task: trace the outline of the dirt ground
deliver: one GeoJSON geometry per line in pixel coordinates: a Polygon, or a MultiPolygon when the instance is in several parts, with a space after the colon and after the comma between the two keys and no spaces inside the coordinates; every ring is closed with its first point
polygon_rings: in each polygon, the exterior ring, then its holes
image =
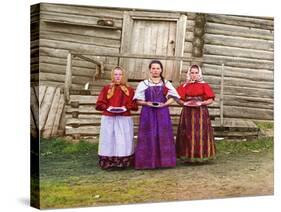
{"type": "Polygon", "coordinates": [[[65,144],[58,148],[51,145],[50,142],[43,142],[42,148],[46,150],[41,151],[41,207],[46,208],[76,207],[89,206],[108,205],[166,201],[191,200],[236,197],[266,195],[272,195],[274,191],[274,181],[273,146],[272,141],[260,141],[256,141],[251,144],[240,142],[234,145],[234,146],[228,142],[220,142],[217,144],[218,150],[217,159],[209,163],[198,165],[182,164],[179,160],[176,167],[172,168],[151,170],[136,170],[132,169],[105,171],[98,168],[96,159],[97,149],[97,144],[85,144],[87,147],[79,148],[75,147],[75,144],[65,144]],[[267,142],[271,142],[268,146],[267,142]]]}

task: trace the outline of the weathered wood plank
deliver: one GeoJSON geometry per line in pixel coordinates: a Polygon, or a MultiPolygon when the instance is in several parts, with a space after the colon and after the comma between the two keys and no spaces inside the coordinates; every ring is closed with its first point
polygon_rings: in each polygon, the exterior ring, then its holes
{"type": "Polygon", "coordinates": [[[107,18],[122,19],[123,12],[121,8],[115,9],[103,8],[87,6],[77,5],[57,4],[55,4],[41,3],[41,11],[55,12],[65,14],[69,14],[80,15],[82,14],[86,16],[95,16],[105,18],[107,18]]]}
{"type": "Polygon", "coordinates": [[[54,24],[50,23],[42,22],[40,26],[40,30],[44,31],[53,32],[59,32],[67,34],[90,36],[97,37],[95,38],[100,38],[116,40],[120,40],[121,38],[121,31],[119,30],[111,30],[109,34],[107,29],[99,28],[94,28],[76,25],[67,25],[67,27],[66,28],[65,24],[60,24],[58,23],[54,24]]]}
{"type": "MultiPolygon", "coordinates": [[[[96,17],[94,13],[92,16],[86,16],[83,14],[70,14],[45,11],[41,11],[40,15],[40,19],[44,21],[45,20],[56,21],[68,23],[81,24],[97,25],[98,20],[103,19],[103,17],[96,17]]],[[[118,19],[113,19],[114,23],[114,27],[115,26],[120,28],[122,25],[122,20],[118,19]]]]}
{"type": "Polygon", "coordinates": [[[45,94],[45,92],[47,88],[48,87],[43,85],[42,87],[40,84],[39,89],[39,107],[41,107],[41,104],[45,94]]]}
{"type": "Polygon", "coordinates": [[[251,59],[251,58],[255,59],[259,59],[273,61],[274,57],[274,55],[273,51],[269,51],[250,49],[240,48],[227,46],[223,46],[206,44],[204,46],[204,54],[217,55],[229,56],[236,57],[240,57],[247,58],[251,59]]]}
{"type": "MultiPolygon", "coordinates": [[[[65,70],[66,66],[62,59],[46,60],[43,57],[42,60],[40,64],[40,72],[49,73],[61,74],[65,74],[65,70]]],[[[96,70],[96,65],[92,63],[89,66],[85,65],[83,61],[75,62],[73,60],[72,73],[75,76],[94,77],[96,70]]],[[[109,73],[104,73],[103,76],[109,79],[111,78],[110,76],[111,70],[117,65],[109,64],[105,64],[105,68],[104,71],[109,73]]]]}
{"type": "Polygon", "coordinates": [[[254,108],[243,107],[233,106],[229,106],[225,105],[224,108],[224,115],[225,117],[238,118],[248,118],[257,119],[268,120],[272,120],[273,118],[273,110],[268,109],[254,108]]]}
{"type": "Polygon", "coordinates": [[[30,106],[31,112],[33,115],[36,127],[38,130],[39,124],[39,107],[38,100],[36,96],[36,91],[35,93],[34,87],[30,87],[30,93],[31,91],[30,96],[31,94],[30,99],[30,106]]]}
{"type": "MultiPolygon", "coordinates": [[[[59,32],[45,31],[41,30],[40,35],[40,39],[47,39],[61,41],[71,42],[85,44],[93,44],[99,46],[107,47],[120,48],[121,42],[118,40],[116,40],[105,38],[96,37],[84,35],[71,34],[69,33],[67,34],[63,32],[59,32]]],[[[34,41],[33,45],[39,45],[34,41]]]]}
{"type": "Polygon", "coordinates": [[[225,95],[231,95],[235,94],[237,96],[248,96],[252,97],[269,98],[273,98],[273,90],[271,89],[267,89],[253,88],[238,86],[231,86],[225,85],[225,95]]]}
{"type": "Polygon", "coordinates": [[[70,50],[82,52],[86,54],[89,53],[119,53],[119,48],[106,47],[96,46],[96,45],[76,43],[61,41],[57,41],[44,39],[40,39],[40,47],[56,48],[59,49],[70,50]]]}
{"type": "Polygon", "coordinates": [[[58,108],[60,96],[60,88],[56,88],[54,96],[51,104],[50,109],[48,113],[45,125],[43,129],[42,128],[41,136],[44,138],[50,138],[51,134],[52,134],[52,130],[53,126],[56,116],[58,108]]]}
{"type": "MultiPolygon", "coordinates": [[[[224,84],[227,86],[235,86],[255,88],[265,89],[269,89],[273,91],[274,84],[273,83],[273,82],[268,81],[264,81],[252,80],[240,78],[228,77],[224,77],[224,84]]],[[[213,84],[220,84],[221,78],[222,77],[216,76],[205,75],[204,78],[208,83],[213,84]]]]}
{"type": "Polygon", "coordinates": [[[245,96],[235,96],[235,94],[231,95],[224,95],[224,104],[230,106],[237,106],[253,108],[268,109],[273,110],[273,99],[269,98],[264,98],[245,96]]]}
{"type": "Polygon", "coordinates": [[[227,66],[237,67],[242,68],[263,69],[272,70],[274,69],[274,65],[273,61],[258,59],[251,58],[235,57],[218,55],[214,55],[204,54],[203,58],[205,63],[220,65],[223,63],[227,66]]]}
{"type": "Polygon", "coordinates": [[[53,98],[56,88],[54,87],[48,87],[46,90],[43,101],[42,101],[39,113],[39,131],[42,132],[40,131],[44,128],[48,115],[52,102],[53,98]]]}
{"type": "MultiPolygon", "coordinates": [[[[65,81],[65,75],[60,74],[50,73],[41,72],[40,75],[40,80],[45,81],[50,81],[64,83],[65,81]]],[[[87,83],[92,81],[92,77],[76,76],[72,76],[72,83],[77,84],[83,84],[83,85],[87,83]]]]}
{"type": "MultiPolygon", "coordinates": [[[[45,62],[49,61],[50,58],[50,60],[59,61],[63,61],[63,64],[66,64],[66,58],[69,51],[67,50],[59,49],[44,47],[40,47],[40,61],[44,62],[44,60],[46,60],[45,62]],[[42,60],[41,58],[42,56],[42,60]]],[[[104,63],[105,65],[110,64],[114,65],[118,64],[118,58],[114,57],[110,57],[92,56],[87,56],[90,58],[94,60],[97,60],[104,63]]],[[[81,62],[83,62],[83,64],[89,66],[93,65],[93,63],[89,62],[77,57],[74,57],[73,60],[74,67],[77,63],[77,66],[80,66],[81,62]]]]}
{"type": "MultiPolygon", "coordinates": [[[[227,66],[224,66],[224,76],[229,77],[241,78],[243,79],[256,80],[269,81],[273,82],[274,76],[274,74],[272,70],[260,69],[240,68],[227,66]]],[[[219,65],[214,65],[206,63],[202,65],[202,71],[204,75],[209,75],[220,76],[220,70],[221,66],[219,65]]],[[[186,68],[182,71],[185,73],[187,72],[187,68],[186,68]]]]}
{"type": "Polygon", "coordinates": [[[252,17],[252,18],[240,16],[223,15],[209,14],[205,17],[207,18],[207,22],[211,22],[227,24],[239,26],[251,27],[256,28],[266,29],[273,30],[274,27],[273,22],[272,20],[265,20],[259,19],[252,17]]]}
{"type": "MultiPolygon", "coordinates": [[[[66,64],[62,65],[63,64],[52,64],[50,60],[50,63],[40,63],[40,73],[51,73],[64,75],[65,74],[66,64]]],[[[95,65],[93,63],[92,67],[93,66],[92,68],[76,67],[73,66],[72,69],[72,75],[75,76],[80,76],[87,77],[89,78],[94,76],[96,69],[95,65]]]]}
{"type": "Polygon", "coordinates": [[[264,40],[253,38],[247,38],[231,36],[220,35],[216,35],[205,33],[204,38],[205,44],[209,44],[216,45],[232,47],[246,48],[251,49],[258,50],[273,51],[274,49],[274,42],[270,40],[264,40]]]}
{"type": "Polygon", "coordinates": [[[55,115],[55,118],[52,129],[51,136],[56,136],[58,135],[58,131],[61,118],[65,115],[62,113],[64,108],[65,103],[64,100],[64,96],[61,94],[60,93],[60,97],[58,105],[57,111],[55,115]]]}
{"type": "Polygon", "coordinates": [[[272,30],[260,29],[245,27],[241,26],[237,26],[225,24],[215,23],[207,22],[205,28],[207,34],[223,35],[228,36],[234,36],[248,38],[253,38],[260,39],[269,40],[273,41],[273,32],[272,30]]]}

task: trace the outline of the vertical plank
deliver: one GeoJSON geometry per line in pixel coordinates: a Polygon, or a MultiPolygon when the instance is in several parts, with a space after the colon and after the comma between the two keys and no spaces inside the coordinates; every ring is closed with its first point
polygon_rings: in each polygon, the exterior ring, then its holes
{"type": "Polygon", "coordinates": [[[39,88],[39,107],[41,107],[41,104],[45,94],[46,88],[46,86],[42,85],[40,85],[39,88]]]}
{"type": "Polygon", "coordinates": [[[220,125],[223,126],[224,122],[224,116],[223,118],[224,113],[223,110],[224,112],[223,106],[224,102],[223,104],[224,98],[223,99],[224,93],[224,64],[222,64],[221,71],[221,79],[220,94],[220,125]]]}
{"type": "Polygon", "coordinates": [[[66,108],[64,105],[61,118],[59,122],[58,133],[56,134],[60,135],[64,135],[65,133],[65,127],[66,123],[65,125],[66,119],[65,121],[66,117],[65,119],[65,112],[66,108]]]}
{"type": "MultiPolygon", "coordinates": [[[[175,52],[175,56],[183,56],[184,52],[184,46],[186,29],[187,17],[186,15],[181,15],[177,23],[176,41],[175,52]]],[[[182,61],[178,62],[177,63],[177,68],[174,75],[173,76],[173,80],[177,82],[178,82],[180,81],[180,77],[182,68],[182,61]]]]}
{"type": "Polygon", "coordinates": [[[72,56],[70,52],[69,52],[67,56],[67,62],[65,78],[64,93],[66,103],[67,102],[69,101],[69,89],[71,88],[72,82],[72,56]]]}
{"type": "Polygon", "coordinates": [[[39,114],[39,110],[38,99],[37,100],[35,92],[34,87],[30,87],[31,96],[30,97],[31,103],[30,108],[31,106],[31,113],[33,114],[36,127],[37,129],[39,126],[39,117],[38,119],[39,114]]]}
{"type": "MultiPolygon", "coordinates": [[[[133,20],[131,17],[129,12],[127,11],[125,11],[123,17],[122,33],[121,44],[120,52],[123,53],[129,53],[130,49],[131,40],[132,38],[133,20]]],[[[123,58],[119,58],[119,64],[125,68],[126,69],[128,69],[128,59],[123,58]]]]}
{"type": "Polygon", "coordinates": [[[49,138],[51,135],[54,122],[58,107],[60,96],[60,88],[57,88],[55,91],[55,92],[51,106],[47,117],[46,123],[43,130],[42,131],[42,137],[45,138],[49,138]]]}
{"type": "Polygon", "coordinates": [[[56,88],[49,86],[51,87],[47,87],[42,104],[40,108],[39,114],[39,131],[42,132],[40,131],[44,128],[51,105],[56,88]]]}
{"type": "MultiPolygon", "coordinates": [[[[167,53],[165,53],[169,56],[174,56],[175,54],[176,36],[176,23],[174,22],[169,22],[169,32],[167,44],[167,53]]],[[[173,79],[173,74],[177,71],[176,68],[176,62],[172,61],[167,61],[166,66],[166,78],[169,79],[173,79]]]]}
{"type": "Polygon", "coordinates": [[[64,114],[62,113],[64,108],[64,106],[65,104],[63,95],[60,95],[60,97],[57,110],[55,117],[51,134],[51,136],[56,136],[58,135],[58,131],[59,125],[61,119],[64,114]]]}

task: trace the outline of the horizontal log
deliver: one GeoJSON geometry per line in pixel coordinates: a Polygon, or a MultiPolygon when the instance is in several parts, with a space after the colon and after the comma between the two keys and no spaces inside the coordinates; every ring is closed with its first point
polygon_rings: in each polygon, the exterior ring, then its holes
{"type": "Polygon", "coordinates": [[[272,51],[268,51],[251,49],[239,48],[235,47],[223,46],[206,44],[204,46],[204,54],[219,55],[237,57],[242,57],[252,59],[259,59],[273,61],[274,57],[274,52],[272,51]]]}
{"type": "Polygon", "coordinates": [[[252,108],[256,108],[273,110],[273,99],[269,98],[263,98],[243,96],[227,95],[225,95],[224,98],[224,105],[229,106],[238,106],[252,108]]]}
{"type": "MultiPolygon", "coordinates": [[[[273,82],[263,81],[258,81],[246,79],[230,77],[224,77],[224,85],[227,86],[237,86],[244,87],[257,88],[271,90],[273,93],[273,89],[274,85],[273,82]]],[[[205,81],[211,84],[220,84],[221,80],[221,77],[217,76],[215,76],[205,75],[204,78],[205,81]]]]}
{"type": "Polygon", "coordinates": [[[186,31],[185,38],[185,42],[192,42],[194,39],[194,32],[186,31]]]}
{"type": "Polygon", "coordinates": [[[81,35],[87,36],[91,36],[99,38],[103,38],[116,40],[120,40],[121,38],[121,31],[119,30],[111,30],[109,34],[108,29],[98,28],[88,27],[76,25],[67,25],[58,23],[54,24],[50,23],[42,22],[41,21],[40,30],[44,31],[53,32],[59,32],[67,34],[81,35]]]}
{"type": "Polygon", "coordinates": [[[193,34],[194,30],[195,22],[194,20],[187,20],[186,23],[186,34],[192,32],[193,34]]]}
{"type": "Polygon", "coordinates": [[[184,42],[184,52],[188,53],[192,53],[192,49],[193,47],[192,42],[184,42]]]}
{"type": "MultiPolygon", "coordinates": [[[[59,82],[64,83],[65,79],[65,76],[61,74],[49,73],[41,72],[40,75],[40,80],[47,81],[59,82]]],[[[92,77],[76,76],[72,76],[72,83],[77,84],[81,84],[83,85],[87,83],[92,81],[92,77]]]]}
{"type": "Polygon", "coordinates": [[[273,95],[274,93],[272,89],[267,89],[253,88],[237,86],[229,86],[225,85],[224,88],[224,94],[227,95],[231,95],[235,94],[235,96],[247,96],[252,97],[269,98],[273,98],[273,95]]]}
{"type": "Polygon", "coordinates": [[[251,132],[236,132],[220,131],[215,131],[214,134],[215,137],[219,137],[236,138],[246,138],[250,137],[251,138],[255,138],[257,137],[259,133],[255,131],[251,132]]]}
{"type": "Polygon", "coordinates": [[[274,35],[272,30],[260,29],[245,27],[241,26],[237,26],[225,24],[215,23],[207,22],[205,26],[206,34],[223,35],[227,36],[231,36],[247,38],[252,38],[269,40],[273,41],[274,37],[273,38],[274,35]]]}
{"type": "Polygon", "coordinates": [[[273,61],[258,59],[238,57],[225,56],[219,55],[214,55],[204,54],[203,58],[204,62],[204,63],[220,65],[223,64],[226,66],[231,66],[239,68],[243,68],[260,69],[274,70],[274,65],[273,61]]]}
{"type": "Polygon", "coordinates": [[[123,17],[123,12],[120,8],[116,9],[115,9],[96,7],[77,5],[57,4],[42,3],[40,4],[41,8],[41,11],[62,13],[69,14],[80,15],[82,14],[86,16],[93,16],[108,18],[122,19],[123,17]]]}
{"type": "Polygon", "coordinates": [[[230,106],[224,105],[224,117],[237,118],[247,118],[269,120],[273,120],[273,110],[268,109],[254,108],[242,107],[234,106],[230,106]]]}
{"type": "MultiPolygon", "coordinates": [[[[66,65],[51,64],[45,63],[40,63],[40,73],[52,73],[64,75],[64,73],[65,75],[66,65]]],[[[94,75],[96,71],[96,69],[95,67],[91,68],[77,67],[72,67],[72,75],[75,76],[84,76],[89,78],[93,78],[94,75]]]]}
{"type": "MultiPolygon", "coordinates": [[[[258,81],[268,81],[273,82],[274,76],[274,74],[272,70],[260,69],[238,68],[236,67],[224,66],[224,76],[226,77],[230,77],[246,79],[258,81]]],[[[221,76],[221,66],[219,65],[214,65],[206,63],[202,65],[202,69],[203,75],[208,75],[221,76]]],[[[187,70],[188,69],[183,69],[184,74],[187,70]]]]}
{"type": "Polygon", "coordinates": [[[209,44],[221,46],[234,47],[244,48],[256,50],[260,50],[271,51],[273,52],[274,48],[274,42],[270,40],[264,40],[253,38],[244,38],[232,36],[218,35],[211,34],[205,33],[204,38],[205,44],[209,44]]]}
{"type": "MultiPolygon", "coordinates": [[[[44,21],[45,20],[57,21],[69,23],[81,24],[82,25],[83,24],[96,25],[98,21],[99,20],[104,19],[104,17],[100,17],[95,15],[96,14],[92,14],[92,16],[86,16],[83,14],[73,14],[61,13],[46,11],[42,11],[41,9],[40,15],[40,19],[44,21]]],[[[119,27],[119,28],[122,27],[122,20],[113,18],[112,20],[114,21],[114,26],[119,27]]]]}
{"type": "Polygon", "coordinates": [[[70,33],[59,32],[45,31],[41,30],[40,34],[40,38],[43,39],[47,39],[61,41],[71,42],[85,44],[93,44],[99,46],[107,47],[120,48],[121,44],[122,43],[118,40],[109,39],[105,38],[95,37],[86,35],[68,34],[70,33]]]}
{"type": "Polygon", "coordinates": [[[232,25],[249,27],[265,29],[272,30],[274,29],[274,25],[273,20],[267,20],[269,19],[262,20],[264,19],[258,19],[254,17],[248,17],[238,16],[224,15],[208,14],[206,17],[207,22],[221,23],[226,24],[232,25]]]}
{"type": "MultiPolygon", "coordinates": [[[[42,56],[43,59],[45,55],[46,57],[47,55],[48,59],[52,59],[56,58],[58,60],[62,60],[65,62],[62,64],[66,64],[66,60],[68,52],[69,52],[68,50],[52,48],[44,47],[40,47],[40,60],[42,56]]],[[[97,60],[104,63],[105,65],[108,64],[114,64],[112,65],[118,64],[118,58],[114,57],[110,57],[92,56],[86,56],[94,60],[97,60]]],[[[73,57],[72,61],[75,66],[76,62],[83,62],[83,64],[91,65],[94,64],[78,57],[73,57]]]]}
{"type": "Polygon", "coordinates": [[[40,39],[40,47],[44,47],[61,49],[68,50],[77,51],[81,51],[86,54],[87,53],[119,53],[119,48],[105,47],[88,44],[84,44],[69,42],[61,41],[57,41],[44,39],[40,39]]]}

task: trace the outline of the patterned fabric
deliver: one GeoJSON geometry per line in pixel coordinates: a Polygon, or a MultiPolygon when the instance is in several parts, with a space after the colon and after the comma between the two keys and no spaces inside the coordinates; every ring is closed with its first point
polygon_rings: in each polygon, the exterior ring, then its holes
{"type": "Polygon", "coordinates": [[[114,95],[115,89],[116,86],[120,86],[120,88],[126,96],[129,96],[129,92],[128,88],[124,85],[120,85],[116,84],[112,83],[114,84],[111,84],[109,89],[108,90],[107,95],[107,99],[109,99],[114,95]]]}
{"type": "MultiPolygon", "coordinates": [[[[151,169],[161,167],[172,167],[176,165],[176,160],[175,147],[172,128],[172,123],[171,121],[168,107],[160,108],[155,108],[147,106],[143,106],[140,116],[140,123],[138,135],[138,141],[135,153],[135,169],[151,169]]],[[[163,102],[163,103],[167,100],[163,93],[164,86],[149,86],[145,91],[145,100],[155,102],[163,102]]]]}
{"type": "Polygon", "coordinates": [[[213,134],[213,129],[211,123],[207,106],[201,106],[199,107],[184,107],[182,111],[179,123],[176,140],[176,147],[177,157],[182,159],[188,162],[200,162],[208,160],[215,158],[216,150],[213,134]]]}
{"type": "Polygon", "coordinates": [[[113,156],[114,157],[103,156],[99,156],[99,165],[102,169],[106,169],[117,168],[122,168],[133,167],[134,163],[134,155],[130,155],[132,156],[121,157],[117,157],[113,156]]]}

